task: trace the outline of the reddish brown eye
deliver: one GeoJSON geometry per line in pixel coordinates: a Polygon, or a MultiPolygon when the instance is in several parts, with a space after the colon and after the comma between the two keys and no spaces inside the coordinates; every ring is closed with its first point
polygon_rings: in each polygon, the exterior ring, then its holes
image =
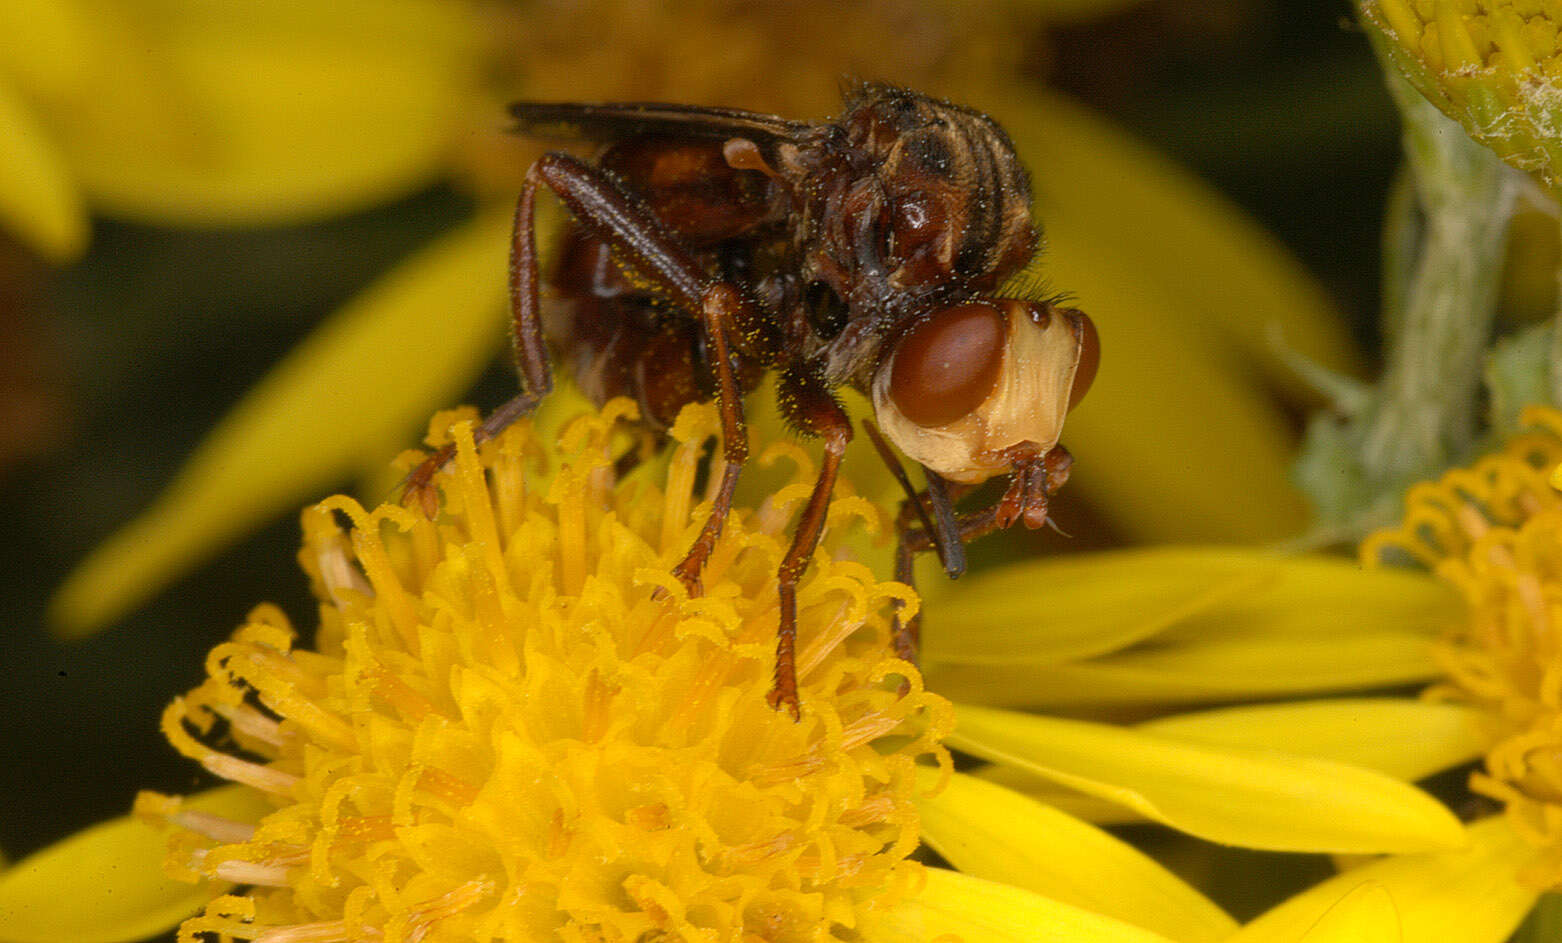
{"type": "Polygon", "coordinates": [[[998,377],[1003,358],[1007,322],[999,309],[987,303],[970,303],[939,311],[913,326],[896,346],[888,387],[889,398],[909,421],[926,428],[947,425],[973,411],[991,394],[998,377]]]}
{"type": "Polygon", "coordinates": [[[1073,409],[1089,390],[1096,375],[1099,364],[1100,350],[1099,335],[1091,319],[1081,311],[1067,311],[1079,334],[1081,342],[1080,357],[1070,391],[1069,402],[1069,410],[1073,409]]]}

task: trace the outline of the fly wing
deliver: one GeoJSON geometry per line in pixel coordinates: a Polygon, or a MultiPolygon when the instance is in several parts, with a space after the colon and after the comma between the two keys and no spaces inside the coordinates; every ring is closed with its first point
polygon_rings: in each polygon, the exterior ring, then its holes
{"type": "Polygon", "coordinates": [[[767,151],[780,142],[800,140],[817,126],[811,123],[790,121],[776,116],[736,109],[662,103],[556,103],[523,101],[510,104],[509,111],[516,120],[515,133],[546,139],[610,142],[645,135],[690,136],[721,139],[738,137],[751,140],[767,151]]]}

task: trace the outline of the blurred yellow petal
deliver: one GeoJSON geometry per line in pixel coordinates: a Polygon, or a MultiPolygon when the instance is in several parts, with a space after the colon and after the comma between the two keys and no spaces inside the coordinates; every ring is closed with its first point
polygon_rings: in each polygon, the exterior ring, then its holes
{"type": "Polygon", "coordinates": [[[866,943],[947,943],[950,934],[969,943],[1166,943],[1166,938],[1146,930],[1052,900],[1029,891],[942,869],[928,868],[923,891],[860,930],[866,943]]]}
{"type": "Polygon", "coordinates": [[[433,180],[471,93],[476,56],[464,55],[473,30],[461,6],[406,0],[387,5],[350,4],[336,15],[311,19],[314,9],[294,3],[252,1],[218,6],[178,3],[125,29],[114,45],[125,59],[93,88],[93,94],[54,114],[57,134],[92,200],[109,212],[156,222],[192,225],[249,225],[304,219],[367,205],[433,180]]]}
{"type": "Polygon", "coordinates": [[[69,171],[47,133],[12,87],[0,80],[0,224],[49,261],[65,263],[82,252],[88,240],[90,228],[87,215],[69,171]]]}
{"type": "MultiPolygon", "coordinates": [[[[128,815],[98,824],[24,859],[0,875],[0,939],[8,943],[112,943],[142,939],[164,931],[191,914],[221,889],[210,884],[194,885],[165,878],[166,833],[128,815]]],[[[253,791],[228,786],[188,800],[190,808],[250,821],[265,811],[253,791]]]]}
{"type": "MultiPolygon", "coordinates": [[[[1236,929],[1236,923],[1216,905],[1150,858],[1115,837],[1017,793],[957,772],[942,792],[917,800],[924,840],[963,873],[1031,890],[1054,900],[1123,921],[1187,943],[1222,941],[1236,929]]],[[[925,790],[937,783],[937,773],[928,769],[921,785],[925,790]]]]}
{"type": "Polygon", "coordinates": [[[1390,698],[1344,698],[1296,703],[1243,706],[1168,717],[1135,726],[1138,731],[1218,746],[1268,748],[1372,769],[1405,781],[1414,781],[1479,758],[1490,741],[1482,733],[1480,711],[1463,705],[1390,698]]]}
{"type": "Polygon", "coordinates": [[[1012,564],[953,583],[940,579],[925,581],[924,596],[929,606],[923,651],[925,662],[969,665],[1046,664],[1091,657],[1115,651],[1159,633],[1180,622],[1276,582],[1283,562],[1270,554],[1236,549],[1169,547],[1052,557],[1012,564]]]}
{"type": "Polygon", "coordinates": [[[1268,387],[1296,386],[1276,349],[1273,338],[1282,337],[1286,347],[1331,367],[1350,370],[1356,359],[1344,329],[1319,288],[1272,238],[1206,185],[1116,128],[1060,98],[1017,96],[992,108],[1033,170],[1038,215],[1049,234],[1047,249],[1038,263],[1048,286],[1066,291],[1098,322],[1103,346],[1101,369],[1091,392],[1070,420],[1063,439],[1080,461],[1069,487],[1083,493],[1128,536],[1156,540],[1264,539],[1292,534],[1304,521],[1303,503],[1288,478],[1289,455],[1295,439],[1291,421],[1267,396],[1268,387]]]}
{"type": "Polygon", "coordinates": [[[1121,803],[1149,818],[1212,841],[1257,849],[1343,853],[1407,852],[1456,847],[1463,841],[1461,824],[1439,803],[1416,788],[1370,770],[1272,751],[1207,746],[1105,725],[959,705],[956,730],[947,743],[983,759],[1023,768],[1073,789],[1121,803]]]}
{"type": "Polygon", "coordinates": [[[149,510],[97,548],[61,588],[50,606],[53,623],[66,636],[82,635],[110,622],[155,593],[178,572],[263,521],[297,505],[363,465],[366,452],[384,453],[388,442],[408,438],[423,425],[429,404],[457,398],[491,357],[506,322],[501,315],[507,291],[503,275],[510,222],[509,213],[493,211],[421,251],[352,302],[289,354],[219,425],[149,510]]]}
{"type": "Polygon", "coordinates": [[[80,92],[84,79],[97,65],[92,13],[76,0],[8,0],[0,6],[0,35],[6,36],[6,43],[0,43],[0,71],[34,97],[52,98],[80,92]]]}
{"type": "MultiPolygon", "coordinates": [[[[1044,95],[1037,97],[1027,120],[1004,126],[1033,147],[1021,150],[1032,163],[1043,221],[1052,206],[1069,221],[1070,233],[1115,241],[1117,256],[1181,298],[1198,314],[1194,322],[1217,324],[1227,354],[1250,359],[1243,365],[1297,394],[1309,390],[1290,370],[1283,351],[1293,351],[1332,369],[1359,370],[1362,361],[1341,318],[1320,285],[1275,237],[1207,183],[1122,129],[1062,96],[1044,95]],[[1276,347],[1276,331],[1285,346],[1276,347]]],[[[1149,321],[1150,311],[1136,315],[1149,321]]]]}
{"type": "MultiPolygon", "coordinates": [[[[1507,938],[1538,898],[1540,892],[1522,886],[1515,876],[1523,861],[1535,855],[1501,819],[1488,819],[1468,827],[1469,845],[1457,851],[1386,858],[1339,875],[1291,899],[1256,919],[1231,938],[1231,943],[1288,943],[1304,938],[1333,905],[1364,886],[1381,886],[1391,897],[1401,925],[1403,943],[1499,943],[1507,938]]],[[[1380,926],[1382,918],[1370,907],[1359,907],[1356,918],[1380,926]]],[[[1336,936],[1340,939],[1376,940],[1380,938],[1336,936]]]]}
{"type": "MultiPolygon", "coordinates": [[[[1072,589],[1046,574],[1050,561],[1020,565],[1035,575],[1029,593],[996,599],[990,594],[961,595],[961,584],[946,591],[929,582],[928,682],[947,696],[994,705],[1037,707],[1155,703],[1258,697],[1375,687],[1429,680],[1441,673],[1431,655],[1431,643],[1462,610],[1454,592],[1426,574],[1362,568],[1351,561],[1321,556],[1281,557],[1260,551],[1183,549],[1147,556],[1131,553],[1101,555],[1101,581],[1114,566],[1120,572],[1118,589],[1097,589],[1091,599],[1105,611],[1119,609],[1114,601],[1135,598],[1139,564],[1184,561],[1195,567],[1201,558],[1231,574],[1245,567],[1263,580],[1258,585],[1187,613],[1147,644],[1072,664],[1048,664],[1047,635],[1056,630],[1071,635],[1050,613],[1072,589]],[[943,618],[959,619],[963,631],[998,632],[1007,637],[1034,636],[1043,655],[1032,661],[1016,650],[1001,665],[940,661],[944,645],[966,650],[963,642],[943,638],[943,618]],[[975,625],[986,618],[1014,620],[1014,624],[977,629],[975,625]],[[976,615],[953,613],[969,607],[976,615]]],[[[1074,564],[1089,573],[1091,564],[1074,564]]],[[[1124,610],[1119,618],[1136,618],[1124,610]]]]}

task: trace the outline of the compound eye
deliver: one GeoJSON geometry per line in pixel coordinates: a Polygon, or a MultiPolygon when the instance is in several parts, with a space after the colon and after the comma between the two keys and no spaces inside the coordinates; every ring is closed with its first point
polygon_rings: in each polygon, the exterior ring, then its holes
{"type": "Polygon", "coordinates": [[[888,385],[888,397],[907,420],[925,428],[947,425],[976,410],[991,394],[1000,375],[1008,326],[1003,312],[993,305],[977,302],[940,310],[913,325],[895,347],[888,385]]]}
{"type": "Polygon", "coordinates": [[[1070,391],[1068,408],[1072,410],[1090,389],[1097,372],[1100,356],[1100,343],[1098,333],[1091,319],[1082,312],[1070,311],[1065,313],[1073,323],[1081,342],[1079,359],[1070,391]]]}

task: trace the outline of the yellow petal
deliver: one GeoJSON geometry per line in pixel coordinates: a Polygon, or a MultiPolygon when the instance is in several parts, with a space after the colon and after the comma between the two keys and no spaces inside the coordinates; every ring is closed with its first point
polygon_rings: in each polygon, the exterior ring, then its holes
{"type": "Polygon", "coordinates": [[[941,869],[926,869],[926,884],[921,893],[860,929],[867,943],[949,943],[949,934],[970,943],[1145,943],[1165,943],[1166,938],[1143,929],[1055,901],[1026,890],[941,869]]]}
{"type": "Polygon", "coordinates": [[[1016,563],[951,584],[942,580],[929,581],[923,591],[928,604],[923,654],[925,662],[969,665],[1046,664],[1091,657],[1127,647],[1201,613],[1216,610],[1239,594],[1256,591],[1276,581],[1283,562],[1270,555],[1245,550],[1173,547],[1062,556],[1016,563]]]}
{"type": "Polygon", "coordinates": [[[1259,591],[1234,597],[1230,603],[1178,624],[1173,633],[1180,639],[1208,638],[1212,633],[1234,638],[1245,635],[1278,635],[1337,640],[1359,634],[1364,623],[1375,622],[1404,627],[1428,639],[1440,636],[1450,625],[1462,620],[1462,607],[1456,593],[1444,583],[1424,573],[1383,568],[1365,569],[1352,560],[1326,555],[1282,557],[1273,581],[1259,591]]]}
{"type": "Polygon", "coordinates": [[[1437,676],[1424,635],[1397,628],[1371,628],[1357,638],[1326,648],[1311,639],[1212,639],[1208,644],[1179,646],[1164,651],[1122,654],[1079,664],[1031,668],[1020,666],[929,670],[930,684],[947,696],[962,697],[968,692],[985,703],[1031,707],[1140,705],[1239,698],[1271,697],[1327,691],[1361,689],[1422,682],[1437,676]]]}
{"type": "MultiPolygon", "coordinates": [[[[1137,725],[1139,731],[1220,746],[1282,749],[1286,752],[1373,769],[1400,780],[1412,782],[1479,757],[1485,748],[1479,713],[1461,705],[1388,698],[1340,699],[1233,707],[1167,717],[1137,725]]],[[[1003,786],[1089,822],[1108,825],[1142,821],[1142,817],[1122,806],[1051,783],[1021,769],[995,765],[977,773],[983,780],[1003,786]]]]}
{"type": "MultiPolygon", "coordinates": [[[[223,889],[211,884],[192,885],[165,878],[161,864],[167,855],[165,834],[139,819],[126,816],[98,824],[32,855],[0,874],[0,939],[10,943],[109,943],[142,939],[168,929],[223,889]]],[[[251,822],[264,811],[257,806],[257,792],[240,787],[223,787],[187,801],[192,808],[251,822]]]]}
{"type": "Polygon", "coordinates": [[[1025,769],[1003,765],[989,765],[975,771],[971,775],[1030,797],[1043,804],[1057,809],[1075,818],[1098,825],[1112,825],[1145,822],[1144,817],[1131,809],[1114,802],[1066,788],[1025,769]]]}
{"type": "MultiPolygon", "coordinates": [[[[1256,919],[1231,938],[1231,943],[1279,943],[1312,938],[1303,936],[1338,902],[1365,886],[1382,887],[1391,897],[1400,922],[1403,943],[1496,943],[1507,938],[1539,896],[1538,891],[1524,887],[1515,876],[1535,854],[1501,819],[1489,819],[1468,827],[1469,846],[1453,852],[1390,857],[1343,873],[1289,900],[1256,919]]],[[[1363,906],[1356,917],[1369,925],[1380,925],[1382,918],[1363,906]]],[[[1336,936],[1340,939],[1376,940],[1380,938],[1336,936]]]]}
{"type": "MultiPolygon", "coordinates": [[[[1451,589],[1428,576],[1398,571],[1363,569],[1349,561],[1320,556],[1283,558],[1248,551],[1254,567],[1274,566],[1272,580],[1191,614],[1155,637],[1153,645],[1143,645],[1084,662],[1062,665],[1026,664],[1017,657],[998,665],[928,664],[928,682],[946,696],[992,704],[1032,707],[1130,704],[1263,697],[1376,687],[1424,681],[1441,673],[1431,656],[1431,642],[1461,609],[1451,589]]],[[[1069,587],[1036,580],[1033,633],[1040,637],[1052,628],[1047,606],[1069,587]]],[[[993,603],[953,596],[930,603],[924,631],[937,652],[940,613],[958,606],[978,608],[993,603]]],[[[1103,607],[1132,592],[1133,572],[1124,566],[1121,589],[1102,593],[1103,607]]]]}
{"type": "Polygon", "coordinates": [[[6,36],[6,44],[0,44],[0,70],[32,98],[55,98],[80,92],[85,77],[97,64],[98,49],[95,40],[94,15],[77,0],[9,0],[0,4],[0,36],[6,36]]]}
{"type": "Polygon", "coordinates": [[[1294,430],[1281,409],[1267,398],[1265,386],[1295,384],[1272,342],[1277,333],[1289,348],[1333,367],[1349,369],[1355,361],[1347,335],[1321,291],[1273,239],[1205,185],[1132,138],[1061,98],[1017,96],[993,107],[1033,172],[1038,215],[1049,234],[1047,250],[1038,263],[1049,288],[1064,290],[1097,321],[1102,339],[1102,367],[1090,394],[1070,419],[1063,439],[1079,460],[1069,487],[1085,495],[1126,534],[1143,539],[1255,539],[1287,535],[1303,522],[1304,508],[1287,475],[1294,430]]]}
{"type": "Polygon", "coordinates": [[[85,76],[95,68],[98,50],[94,41],[93,13],[76,0],[7,0],[0,8],[0,33],[8,40],[0,46],[0,72],[9,77],[32,98],[55,98],[80,92],[85,76]]]}
{"type": "Polygon", "coordinates": [[[89,237],[89,221],[73,180],[49,136],[29,108],[10,86],[0,81],[0,224],[45,258],[55,262],[66,262],[83,252],[89,237]]]}
{"type": "Polygon", "coordinates": [[[1180,644],[1162,651],[1128,652],[1079,663],[1051,666],[994,666],[930,665],[925,673],[930,687],[947,697],[994,705],[1034,708],[1101,708],[1281,696],[1374,688],[1424,682],[1439,674],[1430,657],[1426,635],[1402,628],[1369,626],[1359,636],[1331,646],[1324,641],[1292,637],[1272,639],[1239,638],[1213,639],[1207,644],[1180,644]]]}
{"type": "MultiPolygon", "coordinates": [[[[1187,943],[1223,940],[1237,928],[1235,922],[1212,902],[1149,857],[1111,835],[1010,790],[957,772],[942,792],[917,800],[924,838],[931,847],[964,873],[1030,890],[1054,900],[1132,924],[1187,943]]],[[[926,790],[937,781],[937,774],[929,770],[921,785],[926,790]]]]}
{"type": "Polygon", "coordinates": [[[1402,936],[1398,914],[1391,894],[1381,884],[1370,883],[1357,886],[1321,916],[1318,921],[1299,938],[1300,943],[1400,943],[1402,936]]]}
{"type": "Polygon", "coordinates": [[[1043,214],[1052,206],[1069,217],[1071,226],[1097,237],[1119,240],[1120,257],[1140,268],[1145,279],[1172,290],[1201,315],[1194,320],[1216,324],[1232,354],[1254,358],[1246,365],[1298,395],[1309,392],[1305,382],[1291,372],[1284,351],[1291,350],[1334,370],[1359,370],[1362,361],[1345,325],[1322,288],[1276,238],[1208,184],[1123,130],[1063,96],[1039,95],[1029,101],[1028,117],[1004,118],[1015,137],[1035,146],[1024,150],[1038,177],[1034,184],[1043,214]],[[1276,330],[1285,344],[1276,345],[1276,330]]]}
{"type": "Polygon", "coordinates": [[[1272,751],[1207,746],[1101,724],[963,706],[957,708],[957,727],[948,744],[984,759],[1020,767],[1073,789],[1126,805],[1148,818],[1216,842],[1267,850],[1357,853],[1421,851],[1456,847],[1463,841],[1461,825],[1440,803],[1413,787],[1367,769],[1272,751]]]}
{"type": "Polygon", "coordinates": [[[97,548],[63,585],[51,605],[51,617],[63,635],[82,635],[116,618],[157,591],[177,573],[259,523],[297,505],[363,465],[366,451],[383,455],[387,441],[410,440],[425,422],[430,406],[459,396],[489,359],[504,328],[504,262],[510,221],[508,212],[495,212],[476,220],[419,253],[343,309],[294,350],[219,425],[149,510],[97,548]]]}
{"type": "Polygon", "coordinates": [[[1462,705],[1390,698],[1344,698],[1284,704],[1242,706],[1168,717],[1138,725],[1135,729],[1148,733],[1219,746],[1268,748],[1372,769],[1405,781],[1414,781],[1481,757],[1489,741],[1481,733],[1480,712],[1462,705]]]}
{"type": "Polygon", "coordinates": [[[374,8],[359,2],[317,17],[299,3],[254,1],[240,4],[179,4],[108,34],[118,70],[101,76],[89,95],[57,111],[57,133],[91,199],[110,212],[149,221],[193,225],[248,225],[310,218],[376,202],[432,180],[460,121],[478,57],[465,54],[473,29],[459,5],[400,0],[374,8]]]}

